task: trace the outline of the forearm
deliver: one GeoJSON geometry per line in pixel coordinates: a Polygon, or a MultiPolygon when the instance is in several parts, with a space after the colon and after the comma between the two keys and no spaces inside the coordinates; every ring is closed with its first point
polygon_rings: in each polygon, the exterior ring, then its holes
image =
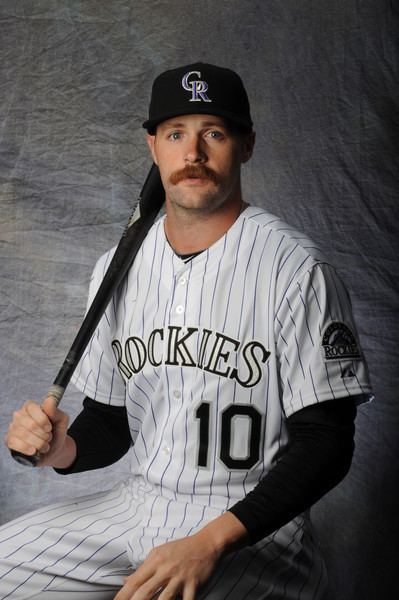
{"type": "Polygon", "coordinates": [[[290,425],[291,442],[286,452],[275,466],[246,497],[231,508],[231,512],[239,519],[248,531],[250,543],[254,543],[275,531],[296,516],[310,507],[332,488],[339,483],[349,470],[353,452],[354,417],[357,411],[349,398],[344,400],[304,409],[289,419],[290,425]]]}

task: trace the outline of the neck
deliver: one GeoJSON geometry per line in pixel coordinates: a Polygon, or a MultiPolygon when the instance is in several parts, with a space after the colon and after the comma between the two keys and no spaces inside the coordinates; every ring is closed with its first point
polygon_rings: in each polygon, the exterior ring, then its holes
{"type": "Polygon", "coordinates": [[[232,205],[222,210],[216,210],[212,212],[186,211],[180,211],[167,205],[166,209],[165,228],[165,233],[168,240],[173,249],[179,254],[186,254],[198,252],[208,248],[221,238],[230,228],[247,205],[240,198],[240,202],[232,205]]]}

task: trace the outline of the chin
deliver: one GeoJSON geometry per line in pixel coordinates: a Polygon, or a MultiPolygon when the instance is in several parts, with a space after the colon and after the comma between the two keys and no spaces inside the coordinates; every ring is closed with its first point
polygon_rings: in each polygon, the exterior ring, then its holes
{"type": "Polygon", "coordinates": [[[201,211],[211,211],[217,209],[223,204],[223,200],[219,196],[215,197],[214,195],[208,194],[201,195],[197,193],[192,193],[188,192],[182,194],[174,195],[170,195],[171,203],[183,209],[201,211]]]}

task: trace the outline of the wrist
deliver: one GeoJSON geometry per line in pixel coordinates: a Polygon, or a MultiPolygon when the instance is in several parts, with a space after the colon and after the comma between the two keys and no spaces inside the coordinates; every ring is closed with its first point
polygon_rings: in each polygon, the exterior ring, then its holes
{"type": "Polygon", "coordinates": [[[56,452],[46,459],[46,455],[44,455],[41,464],[43,466],[50,466],[57,469],[66,469],[72,465],[76,458],[77,454],[76,442],[70,435],[66,435],[64,443],[62,447],[56,452]]]}
{"type": "Polygon", "coordinates": [[[209,523],[197,534],[202,536],[210,542],[213,547],[214,552],[219,556],[225,553],[238,549],[247,545],[249,538],[248,533],[245,527],[238,518],[230,512],[227,511],[222,515],[209,523]]]}

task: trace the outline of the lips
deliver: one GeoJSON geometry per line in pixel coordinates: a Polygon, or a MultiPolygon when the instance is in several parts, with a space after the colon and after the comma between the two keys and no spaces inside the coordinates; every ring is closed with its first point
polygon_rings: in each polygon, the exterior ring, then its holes
{"type": "Polygon", "coordinates": [[[200,183],[210,181],[209,178],[205,177],[189,177],[181,180],[182,181],[183,181],[190,184],[190,183],[197,184],[195,183],[200,183]]]}

